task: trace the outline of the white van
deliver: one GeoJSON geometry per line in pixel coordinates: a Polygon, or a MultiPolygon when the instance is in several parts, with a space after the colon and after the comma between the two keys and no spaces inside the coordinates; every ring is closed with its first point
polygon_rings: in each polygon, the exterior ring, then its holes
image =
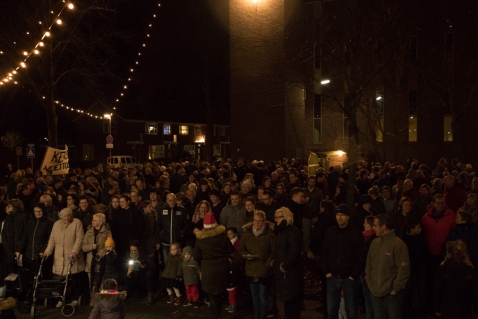
{"type": "Polygon", "coordinates": [[[123,168],[132,169],[136,164],[133,157],[132,156],[124,155],[121,155],[117,156],[112,156],[107,158],[107,163],[112,165],[113,168],[118,168],[122,166],[123,168]]]}

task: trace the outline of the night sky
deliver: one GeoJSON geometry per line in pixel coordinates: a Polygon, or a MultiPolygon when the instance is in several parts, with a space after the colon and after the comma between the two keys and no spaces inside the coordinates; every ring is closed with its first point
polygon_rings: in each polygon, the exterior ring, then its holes
{"type": "MultiPolygon", "coordinates": [[[[82,32],[93,39],[99,31],[110,34],[104,38],[105,51],[92,46],[91,50],[102,57],[108,73],[96,79],[91,93],[84,89],[79,91],[82,81],[76,78],[57,86],[55,98],[73,107],[88,110],[99,115],[104,113],[104,105],[111,108],[117,106],[116,110],[121,117],[129,119],[143,119],[175,122],[206,123],[204,92],[205,82],[209,83],[215,123],[226,125],[229,121],[229,101],[228,32],[227,28],[228,10],[228,1],[165,0],[161,1],[137,0],[113,1],[115,9],[104,14],[91,15],[85,25],[80,26],[82,32]],[[125,83],[129,85],[119,104],[115,103],[125,83]],[[134,66],[133,74],[128,70],[134,66]],[[148,23],[154,23],[150,29],[148,23]],[[153,12],[158,16],[153,19],[153,12]],[[144,42],[147,48],[141,47],[144,42]]],[[[0,87],[0,135],[11,128],[19,131],[28,143],[40,143],[46,134],[45,114],[28,85],[23,82],[16,86],[0,87]]],[[[34,45],[43,31],[34,21],[28,22],[22,9],[26,0],[13,1],[0,0],[0,51],[5,52],[0,57],[0,78],[16,63],[22,59],[21,52],[34,45]],[[17,38],[15,46],[7,42],[17,38]]],[[[77,115],[58,107],[60,135],[70,135],[74,127],[73,121],[77,115]]],[[[69,54],[70,59],[81,60],[80,51],[71,50],[63,55],[69,54]]],[[[68,17],[74,18],[75,12],[64,14],[65,30],[69,30],[68,17]]],[[[33,57],[24,73],[33,70],[35,61],[33,57]]],[[[61,67],[68,69],[67,61],[61,67]]],[[[83,5],[90,0],[82,0],[83,5]]]]}

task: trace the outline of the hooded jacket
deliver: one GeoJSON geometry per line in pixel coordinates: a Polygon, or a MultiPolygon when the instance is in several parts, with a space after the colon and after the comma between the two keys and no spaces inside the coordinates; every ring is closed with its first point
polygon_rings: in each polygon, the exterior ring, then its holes
{"type": "Polygon", "coordinates": [[[89,319],[121,319],[125,318],[126,314],[126,307],[124,301],[125,295],[120,293],[115,294],[105,293],[97,293],[94,298],[95,298],[95,304],[90,314],[89,319]]]}
{"type": "Polygon", "coordinates": [[[408,279],[410,275],[410,262],[408,249],[406,245],[400,238],[396,236],[393,230],[388,233],[380,236],[371,243],[367,259],[365,272],[366,274],[366,281],[371,293],[377,297],[383,297],[389,294],[392,290],[398,293],[405,288],[408,279]]]}
{"type": "Polygon", "coordinates": [[[275,252],[276,241],[276,237],[273,231],[274,227],[274,224],[266,221],[264,225],[264,231],[256,237],[253,232],[253,222],[247,224],[243,226],[243,236],[240,241],[238,251],[240,256],[244,256],[248,254],[258,256],[250,260],[246,260],[245,271],[246,276],[254,278],[263,278],[270,277],[273,273],[273,269],[271,266],[271,261],[275,252]]]}
{"type": "MultiPolygon", "coordinates": [[[[91,268],[92,258],[98,256],[100,259],[104,257],[106,251],[105,248],[105,242],[108,237],[112,236],[109,225],[107,224],[101,226],[100,230],[96,234],[96,241],[95,240],[95,228],[91,225],[89,226],[87,231],[85,234],[82,245],[82,249],[86,254],[85,272],[92,272],[91,268]],[[92,246],[95,242],[97,247],[94,257],[92,254],[92,246]]],[[[100,262],[96,263],[94,272],[100,271],[100,262]]]]}
{"type": "Polygon", "coordinates": [[[231,227],[235,227],[238,231],[241,237],[243,232],[242,227],[246,222],[246,211],[244,206],[240,202],[236,207],[228,203],[222,210],[220,216],[220,223],[225,226],[226,229],[231,227]]]}

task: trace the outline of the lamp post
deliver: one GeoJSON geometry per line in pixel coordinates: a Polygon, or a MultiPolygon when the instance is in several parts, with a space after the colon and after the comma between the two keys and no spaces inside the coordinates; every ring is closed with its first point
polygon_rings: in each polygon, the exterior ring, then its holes
{"type": "MultiPolygon", "coordinates": [[[[111,128],[112,114],[104,114],[104,118],[107,119],[109,119],[109,130],[108,132],[110,136],[111,134],[111,128]]],[[[109,148],[109,157],[111,157],[111,148],[109,148]]]]}

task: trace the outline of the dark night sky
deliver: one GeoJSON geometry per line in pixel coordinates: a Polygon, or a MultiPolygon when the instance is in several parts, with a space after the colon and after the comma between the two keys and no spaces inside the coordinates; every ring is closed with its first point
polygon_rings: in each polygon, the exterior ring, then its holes
{"type": "MultiPolygon", "coordinates": [[[[227,1],[165,0],[160,1],[142,0],[116,1],[117,9],[111,17],[110,28],[121,35],[111,42],[115,50],[109,61],[111,70],[117,78],[102,81],[97,90],[100,96],[106,104],[112,106],[121,91],[123,84],[128,83],[128,89],[117,107],[118,114],[124,118],[179,122],[206,122],[205,106],[203,90],[204,69],[210,73],[206,75],[211,85],[211,99],[215,113],[215,123],[225,124],[229,122],[229,96],[228,39],[227,20],[228,12],[227,1]],[[137,59],[139,63],[132,77],[129,70],[137,59]],[[146,41],[147,46],[144,50],[141,45],[144,41],[148,30],[151,36],[146,41]],[[137,54],[140,49],[142,54],[139,60],[137,54]],[[149,22],[153,22],[153,28],[148,28],[149,22]],[[155,11],[158,18],[151,19],[155,11]],[[131,83],[126,82],[128,77],[132,78],[131,83]]],[[[46,135],[45,116],[28,89],[19,88],[13,99],[10,93],[15,92],[13,87],[6,92],[4,87],[0,91],[0,110],[3,114],[0,119],[1,135],[7,129],[17,129],[26,138],[26,142],[38,143],[46,135]]],[[[58,109],[60,135],[71,132],[73,115],[63,109],[58,109]]],[[[65,102],[83,109],[84,101],[71,95],[66,95],[65,102]]],[[[0,11],[13,7],[5,5],[9,0],[0,0],[0,11]]],[[[103,109],[93,108],[89,110],[103,115],[103,109]]],[[[0,20],[0,29],[7,22],[0,20]]],[[[1,72],[6,66],[0,65],[1,72]]]]}

